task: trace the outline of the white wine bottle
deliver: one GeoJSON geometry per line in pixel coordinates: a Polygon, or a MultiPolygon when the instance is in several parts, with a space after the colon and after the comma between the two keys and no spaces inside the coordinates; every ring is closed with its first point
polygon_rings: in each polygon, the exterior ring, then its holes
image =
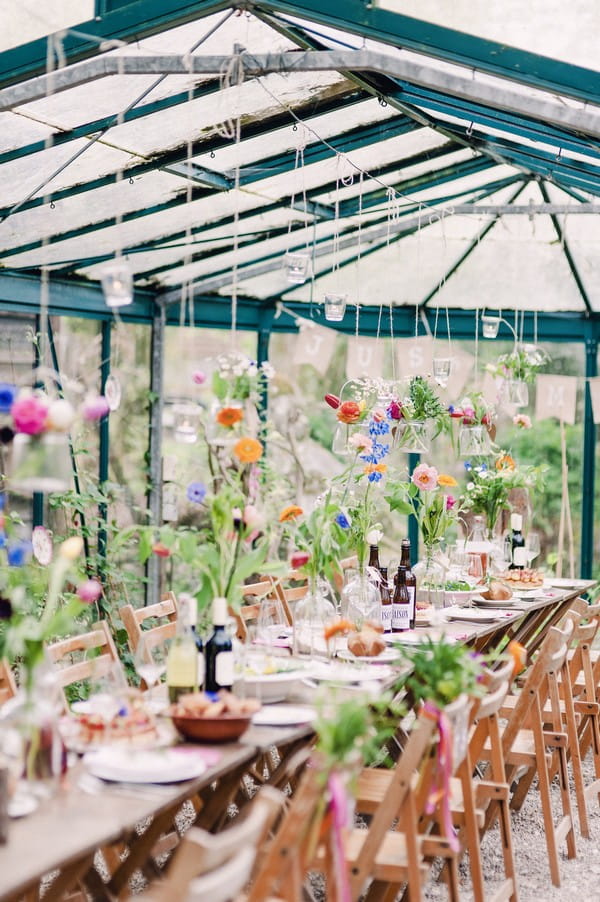
{"type": "Polygon", "coordinates": [[[190,608],[188,600],[184,597],[179,599],[176,634],[168,651],[166,671],[166,680],[170,703],[176,702],[181,695],[194,692],[198,689],[198,652],[194,635],[190,627],[190,608]]]}

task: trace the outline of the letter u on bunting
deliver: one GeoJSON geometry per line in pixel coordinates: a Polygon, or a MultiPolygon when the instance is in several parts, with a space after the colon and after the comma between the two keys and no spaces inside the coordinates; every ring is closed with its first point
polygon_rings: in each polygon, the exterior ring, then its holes
{"type": "Polygon", "coordinates": [[[536,419],[544,419],[554,417],[570,425],[575,424],[576,412],[577,388],[577,377],[545,374],[537,376],[536,387],[536,419]]]}
{"type": "Polygon", "coordinates": [[[325,374],[328,367],[335,347],[336,337],[336,331],[314,325],[309,321],[305,321],[301,326],[295,343],[294,360],[295,365],[306,363],[312,364],[321,374],[325,374]]]}
{"type": "Polygon", "coordinates": [[[382,342],[374,338],[355,338],[349,337],[346,364],[346,374],[348,379],[353,380],[366,376],[370,378],[383,378],[383,363],[384,347],[382,342]]]}
{"type": "Polygon", "coordinates": [[[431,374],[433,367],[433,338],[429,336],[415,338],[397,339],[395,345],[395,350],[397,366],[397,375],[401,378],[407,378],[414,375],[426,375],[431,374]]]}

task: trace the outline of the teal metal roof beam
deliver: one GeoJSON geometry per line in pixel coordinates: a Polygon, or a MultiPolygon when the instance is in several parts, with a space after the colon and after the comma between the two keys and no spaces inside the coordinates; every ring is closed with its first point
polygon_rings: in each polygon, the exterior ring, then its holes
{"type": "MultiPolygon", "coordinates": [[[[457,98],[482,104],[492,109],[506,110],[517,115],[531,116],[543,122],[600,139],[600,110],[597,96],[584,110],[568,106],[547,95],[529,95],[516,90],[507,82],[492,85],[482,80],[471,79],[403,58],[368,50],[333,51],[329,50],[264,54],[243,53],[239,58],[246,78],[276,72],[362,71],[379,73],[457,98]]],[[[5,111],[47,96],[111,75],[176,75],[197,74],[218,75],[231,61],[231,56],[170,56],[100,57],[77,66],[55,70],[50,76],[41,76],[33,80],[0,90],[0,111],[5,111]]]]}
{"type": "MultiPolygon", "coordinates": [[[[588,313],[592,312],[593,308],[582,278],[578,268],[574,260],[570,247],[563,230],[555,214],[551,214],[550,218],[568,264],[569,268],[588,313]]],[[[545,202],[549,203],[549,196],[546,188],[544,184],[540,183],[540,191],[545,202]]]]}
{"type": "MultiPolygon", "coordinates": [[[[436,286],[424,297],[419,306],[422,309],[426,308],[429,302],[436,296],[446,283],[462,265],[479,245],[485,237],[497,224],[500,218],[500,214],[496,214],[477,234],[471,241],[465,250],[443,276],[436,286]]],[[[511,196],[508,201],[509,206],[519,196],[526,186],[523,182],[511,196]]]]}
{"type": "Polygon", "coordinates": [[[383,9],[373,4],[369,5],[362,0],[344,0],[343,4],[335,0],[260,0],[243,4],[248,8],[266,13],[273,12],[301,18],[397,47],[403,47],[437,58],[507,78],[534,87],[596,103],[600,94],[600,73],[589,69],[511,47],[505,44],[488,40],[383,9]]]}

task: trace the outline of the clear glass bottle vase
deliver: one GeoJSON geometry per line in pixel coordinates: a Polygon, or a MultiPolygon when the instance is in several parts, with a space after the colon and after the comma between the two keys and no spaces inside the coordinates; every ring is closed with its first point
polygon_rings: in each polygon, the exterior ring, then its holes
{"type": "Polygon", "coordinates": [[[381,624],[381,598],[380,593],[365,570],[355,573],[354,577],[346,583],[342,590],[341,597],[341,609],[343,616],[355,624],[360,629],[365,622],[371,622],[375,624],[381,624]]]}
{"type": "Polygon", "coordinates": [[[296,603],[293,613],[293,650],[295,655],[305,655],[311,657],[324,657],[329,655],[330,650],[325,635],[326,625],[336,619],[336,611],[332,602],[325,596],[321,583],[316,579],[310,579],[307,595],[296,603]]]}

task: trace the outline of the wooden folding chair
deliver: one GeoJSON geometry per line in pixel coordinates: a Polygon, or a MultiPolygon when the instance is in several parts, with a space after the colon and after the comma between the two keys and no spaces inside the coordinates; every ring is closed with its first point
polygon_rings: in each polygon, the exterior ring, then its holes
{"type": "Polygon", "coordinates": [[[292,622],[289,609],[283,602],[277,589],[275,580],[268,576],[253,584],[244,584],[243,589],[243,603],[238,611],[230,609],[229,614],[235,618],[237,626],[236,635],[242,642],[246,641],[248,634],[248,625],[257,621],[260,613],[262,602],[271,599],[282,606],[285,619],[290,627],[292,622]]]}
{"type": "MultiPolygon", "coordinates": [[[[510,806],[516,809],[520,807],[531,785],[533,778],[537,774],[551,878],[554,885],[560,886],[558,846],[566,840],[568,858],[576,857],[576,844],[570,796],[567,762],[568,735],[563,728],[563,715],[560,708],[559,675],[566,661],[574,627],[572,618],[566,618],[563,628],[551,627],[541,645],[517,697],[501,709],[500,714],[507,719],[502,735],[502,750],[506,764],[506,783],[515,786],[510,806]],[[555,826],[551,799],[550,786],[552,775],[558,771],[562,812],[559,821],[555,826]]],[[[489,762],[492,748],[486,742],[480,753],[480,758],[489,762]]],[[[490,808],[486,817],[486,829],[495,819],[497,810],[490,808]]]]}
{"type": "Polygon", "coordinates": [[[293,622],[293,610],[295,603],[305,597],[309,589],[308,577],[297,570],[292,570],[275,582],[276,590],[281,600],[287,618],[291,625],[293,622]],[[289,583],[295,584],[290,587],[289,583]]]}
{"type": "Polygon", "coordinates": [[[16,694],[17,688],[13,673],[10,666],[6,660],[0,660],[0,705],[2,705],[16,694]]]}
{"type": "MultiPolygon", "coordinates": [[[[93,630],[47,645],[47,651],[54,668],[59,685],[63,689],[77,682],[91,679],[106,673],[115,666],[123,670],[108,623],[103,620],[95,624],[93,630]]],[[[124,685],[126,681],[124,672],[122,671],[124,685]]]]}
{"type": "Polygon", "coordinates": [[[174,592],[168,592],[163,595],[161,601],[149,606],[135,609],[132,605],[128,604],[119,609],[119,615],[127,632],[129,647],[134,656],[143,633],[150,632],[157,642],[171,638],[175,635],[177,615],[177,602],[174,592]],[[153,626],[148,625],[148,621],[153,621],[153,626]]]}
{"type": "Polygon", "coordinates": [[[211,902],[234,898],[249,881],[258,853],[267,839],[274,822],[282,811],[285,800],[283,794],[269,786],[261,788],[249,807],[247,816],[240,816],[232,826],[215,835],[193,826],[186,834],[169,865],[167,877],[150,886],[147,892],[140,898],[148,902],[178,902],[185,899],[205,900],[210,889],[211,902]],[[242,867],[240,861],[225,871],[236,859],[241,850],[248,854],[242,867]]]}

